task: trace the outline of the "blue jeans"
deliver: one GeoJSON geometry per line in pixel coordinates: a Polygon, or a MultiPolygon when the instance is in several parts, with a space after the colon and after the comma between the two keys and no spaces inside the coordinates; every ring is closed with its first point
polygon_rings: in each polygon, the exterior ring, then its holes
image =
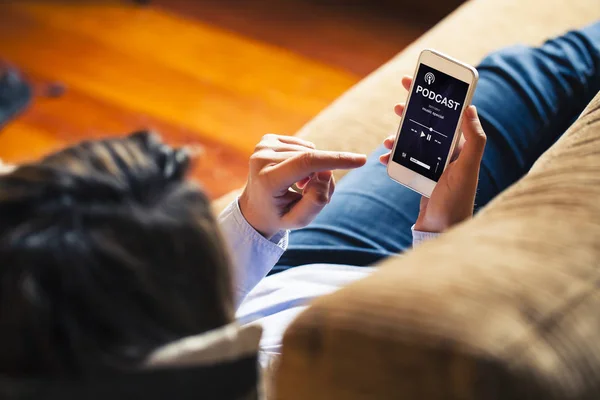
{"type": "MultiPolygon", "coordinates": [[[[585,28],[548,41],[539,48],[516,46],[503,49],[487,56],[478,67],[480,78],[473,100],[488,138],[482,162],[475,209],[480,208],[526,173],[538,157],[556,141],[600,89],[600,21],[585,28]]],[[[392,181],[387,175],[385,167],[379,163],[378,158],[385,150],[382,146],[370,156],[365,166],[349,173],[339,184],[331,202],[308,227],[291,232],[288,249],[271,273],[275,273],[295,266],[316,263],[326,263],[365,266],[408,249],[412,243],[411,227],[418,216],[420,195],[392,181]]]]}

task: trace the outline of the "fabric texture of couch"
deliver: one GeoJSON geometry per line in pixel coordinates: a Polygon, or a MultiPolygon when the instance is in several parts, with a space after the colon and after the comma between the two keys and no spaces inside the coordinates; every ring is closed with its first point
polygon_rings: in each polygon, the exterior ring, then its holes
{"type": "MultiPolygon", "coordinates": [[[[318,300],[290,326],[284,339],[283,353],[276,380],[276,396],[281,399],[596,399],[600,396],[600,293],[598,289],[600,258],[600,98],[599,94],[569,131],[535,164],[529,174],[492,202],[473,219],[400,258],[383,262],[374,275],[318,300]]],[[[406,95],[400,87],[400,76],[412,73],[418,52],[425,47],[432,47],[474,64],[494,49],[517,43],[538,44],[549,37],[600,19],[599,0],[553,1],[529,0],[481,0],[469,2],[387,64],[348,92],[298,133],[320,147],[369,152],[398,124],[389,108],[406,95]]]]}
{"type": "Polygon", "coordinates": [[[397,398],[408,399],[600,399],[600,229],[600,94],[565,136],[536,163],[528,175],[492,202],[472,220],[396,260],[384,262],[377,273],[334,294],[319,299],[291,325],[285,335],[276,389],[279,399],[369,399],[397,398]]]}
{"type": "MultiPolygon", "coordinates": [[[[291,325],[284,338],[283,353],[276,379],[277,398],[287,399],[595,399],[600,398],[600,293],[598,289],[600,258],[600,101],[598,95],[575,125],[537,162],[528,175],[492,202],[473,219],[398,259],[385,261],[374,275],[318,300],[291,325]]],[[[314,142],[319,148],[364,152],[373,151],[399,124],[391,106],[406,97],[399,78],[413,73],[419,51],[429,46],[475,65],[490,51],[516,43],[538,45],[545,39],[600,19],[600,0],[473,0],[466,3],[404,51],[346,93],[298,132],[299,136],[314,142]]],[[[235,192],[214,202],[217,211],[233,198],[235,192]]],[[[335,172],[339,180],[344,172],[335,172]]]]}

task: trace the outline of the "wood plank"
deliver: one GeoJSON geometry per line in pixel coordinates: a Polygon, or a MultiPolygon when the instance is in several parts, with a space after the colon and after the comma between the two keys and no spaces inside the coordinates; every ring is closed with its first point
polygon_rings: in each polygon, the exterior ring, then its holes
{"type": "Polygon", "coordinates": [[[18,39],[1,41],[0,48],[1,53],[33,74],[58,79],[73,87],[135,112],[146,113],[200,132],[247,154],[261,135],[270,131],[292,133],[316,113],[356,81],[356,77],[299,57],[287,52],[269,47],[149,9],[91,4],[79,6],[24,2],[1,7],[0,35],[18,39]]]}
{"type": "Polygon", "coordinates": [[[19,120],[12,122],[5,128],[0,136],[0,149],[2,149],[2,161],[9,164],[18,163],[34,160],[50,152],[58,150],[64,146],[64,142],[44,129],[40,129],[19,120]]]}
{"type": "Polygon", "coordinates": [[[71,89],[59,98],[52,98],[44,95],[49,82],[39,77],[29,76],[29,80],[35,84],[35,106],[28,109],[21,117],[7,125],[0,134],[0,157],[7,163],[21,163],[35,160],[51,152],[81,141],[119,136],[142,129],[152,130],[162,135],[168,143],[174,146],[192,145],[201,152],[194,162],[192,170],[192,177],[201,182],[213,198],[221,195],[244,184],[247,171],[247,156],[218,142],[199,137],[197,133],[184,127],[170,124],[148,115],[134,114],[99,99],[91,97],[75,89],[71,89]],[[69,118],[65,118],[63,110],[69,110],[69,118]]]}
{"type": "MultiPolygon", "coordinates": [[[[199,21],[274,45],[339,68],[362,77],[376,69],[433,26],[444,15],[437,12],[441,4],[437,4],[427,12],[407,12],[406,1],[330,0],[269,0],[251,1],[229,0],[153,0],[152,5],[195,18],[199,21]]],[[[461,0],[451,0],[455,7],[461,0]]]]}
{"type": "Polygon", "coordinates": [[[250,2],[235,0],[154,0],[151,6],[139,6],[128,0],[23,0],[0,3],[0,56],[17,65],[35,84],[36,96],[30,109],[0,132],[0,157],[12,162],[25,162],[77,141],[124,134],[141,128],[157,129],[173,145],[192,144],[202,146],[204,153],[194,166],[193,176],[203,182],[212,196],[217,196],[243,184],[247,171],[247,157],[262,135],[269,132],[292,134],[369,71],[382,63],[430,25],[426,22],[373,12],[376,6],[358,9],[309,0],[257,0],[250,2]],[[66,85],[66,93],[58,98],[50,98],[43,93],[51,81],[66,85]]]}

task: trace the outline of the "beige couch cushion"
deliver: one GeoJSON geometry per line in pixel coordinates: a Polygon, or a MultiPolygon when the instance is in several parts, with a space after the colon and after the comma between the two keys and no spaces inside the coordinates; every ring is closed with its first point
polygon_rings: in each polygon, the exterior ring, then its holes
{"type": "Polygon", "coordinates": [[[319,299],[295,321],[286,333],[276,390],[280,399],[372,399],[391,398],[416,399],[599,399],[600,393],[600,93],[576,123],[534,166],[528,175],[493,201],[472,220],[408,253],[405,257],[384,262],[376,273],[332,295],[319,299]]]}
{"type": "MultiPolygon", "coordinates": [[[[362,152],[369,153],[381,143],[384,137],[395,131],[398,121],[392,110],[394,104],[405,99],[406,93],[401,86],[400,80],[403,75],[412,75],[420,51],[427,47],[438,49],[475,66],[487,53],[505,46],[518,43],[538,44],[547,38],[573,28],[585,25],[600,17],[600,0],[574,0],[566,2],[562,0],[471,0],[465,4],[397,56],[347,92],[300,130],[297,134],[315,143],[320,148],[362,152]]],[[[235,195],[230,193],[214,203],[217,212],[223,209],[235,195]]],[[[337,179],[342,176],[344,172],[336,172],[337,179]]]]}

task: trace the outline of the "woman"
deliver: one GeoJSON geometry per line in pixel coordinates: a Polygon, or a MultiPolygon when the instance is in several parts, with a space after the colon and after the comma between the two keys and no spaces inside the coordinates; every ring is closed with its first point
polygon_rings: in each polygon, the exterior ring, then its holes
{"type": "MultiPolygon", "coordinates": [[[[409,248],[412,241],[426,240],[471,217],[475,208],[482,206],[525,173],[536,159],[559,137],[600,88],[600,22],[546,42],[541,48],[513,47],[493,53],[479,65],[479,86],[462,125],[465,141],[428,201],[388,179],[384,167],[394,140],[392,136],[367,160],[363,155],[315,150],[314,145],[299,138],[266,135],[250,159],[250,173],[244,193],[222,213],[217,224],[211,215],[210,204],[200,188],[184,178],[190,161],[184,150],[168,148],[146,132],[125,138],[83,143],[50,156],[39,162],[25,165],[0,177],[0,364],[0,373],[15,376],[73,376],[137,368],[155,348],[171,341],[218,328],[234,320],[234,311],[242,322],[260,321],[266,329],[261,345],[266,352],[278,352],[282,331],[308,300],[334,290],[373,271],[369,264],[409,248]],[[331,169],[356,167],[367,165],[348,174],[336,190],[331,169]],[[303,190],[299,193],[288,190],[294,183],[303,190]]],[[[402,83],[408,89],[411,81],[407,76],[402,83]]],[[[396,114],[401,115],[404,107],[398,104],[396,114]]]]}

